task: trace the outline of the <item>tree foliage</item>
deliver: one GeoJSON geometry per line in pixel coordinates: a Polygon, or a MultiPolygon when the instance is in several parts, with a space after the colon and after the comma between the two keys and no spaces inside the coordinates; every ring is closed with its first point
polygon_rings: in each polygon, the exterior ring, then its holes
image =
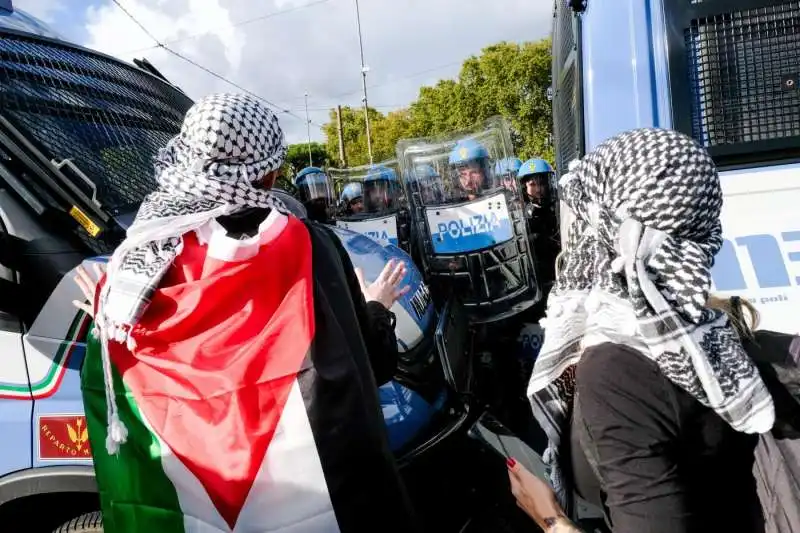
{"type": "MultiPolygon", "coordinates": [[[[551,104],[547,97],[551,70],[550,39],[520,44],[503,42],[485,48],[479,56],[472,56],[465,61],[456,80],[442,80],[432,87],[422,87],[416,100],[406,109],[391,112],[385,115],[373,109],[369,110],[374,161],[394,158],[396,142],[402,138],[430,136],[471,128],[495,115],[502,115],[510,122],[516,155],[523,159],[538,157],[553,161],[553,149],[549,141],[552,128],[551,104]]],[[[368,163],[368,157],[363,109],[342,107],[343,135],[348,167],[368,163]]],[[[329,122],[324,126],[327,150],[330,160],[338,163],[338,141],[336,112],[332,109],[329,122]]]]}
{"type": "Polygon", "coordinates": [[[330,165],[329,155],[325,145],[317,142],[310,143],[312,164],[309,166],[309,143],[303,143],[293,144],[288,146],[283,167],[275,185],[277,187],[285,190],[290,193],[294,191],[293,179],[297,172],[308,166],[326,167],[330,165]]]}
{"type": "Polygon", "coordinates": [[[294,174],[306,167],[311,166],[321,167],[328,166],[330,162],[328,152],[325,145],[317,142],[310,143],[312,164],[309,164],[309,143],[303,143],[293,144],[288,147],[285,162],[286,164],[290,165],[294,174]]]}
{"type": "MultiPolygon", "coordinates": [[[[403,137],[407,130],[407,118],[408,112],[404,110],[385,115],[370,107],[369,111],[373,156],[374,161],[380,161],[394,157],[396,140],[403,137]]],[[[346,106],[341,109],[343,137],[347,166],[356,166],[369,163],[369,155],[366,134],[366,127],[363,108],[354,108],[346,106]]],[[[336,109],[330,112],[330,121],[324,125],[324,131],[326,138],[326,145],[329,155],[336,165],[340,165],[339,157],[336,109]]]]}

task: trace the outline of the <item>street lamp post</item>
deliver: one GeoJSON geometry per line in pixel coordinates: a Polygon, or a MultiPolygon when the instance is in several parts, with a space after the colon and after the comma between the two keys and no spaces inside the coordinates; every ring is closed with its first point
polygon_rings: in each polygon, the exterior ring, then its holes
{"type": "Polygon", "coordinates": [[[356,13],[360,52],[363,95],[362,99],[364,108],[367,143],[368,152],[370,164],[373,164],[373,157],[371,141],[371,137],[370,122],[368,112],[367,88],[366,79],[369,68],[365,65],[363,44],[360,19],[360,14],[358,0],[355,0],[356,13]]]}
{"type": "Polygon", "coordinates": [[[307,92],[304,94],[305,98],[305,110],[307,126],[307,144],[309,160],[309,166],[313,166],[312,153],[311,147],[310,126],[311,121],[310,121],[308,109],[308,94],[307,92]]]}

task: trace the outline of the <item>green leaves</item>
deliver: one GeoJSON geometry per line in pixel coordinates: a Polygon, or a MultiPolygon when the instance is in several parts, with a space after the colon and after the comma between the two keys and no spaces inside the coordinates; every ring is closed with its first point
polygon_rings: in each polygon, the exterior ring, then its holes
{"type": "MultiPolygon", "coordinates": [[[[374,160],[379,161],[395,157],[395,145],[399,139],[441,134],[472,127],[495,115],[502,115],[511,122],[512,136],[517,156],[524,160],[533,157],[541,157],[553,162],[553,148],[549,143],[549,136],[552,130],[552,111],[547,95],[551,74],[550,39],[536,42],[519,43],[501,42],[485,48],[479,56],[472,56],[465,60],[457,80],[442,80],[432,87],[422,87],[416,100],[406,109],[383,114],[373,109],[369,110],[374,160]]],[[[343,134],[348,167],[369,163],[363,109],[342,107],[343,134]]],[[[331,110],[329,122],[323,127],[326,138],[325,148],[332,167],[338,164],[338,136],[335,110],[331,110]]]]}
{"type": "Polygon", "coordinates": [[[329,165],[329,159],[328,152],[325,145],[315,142],[311,142],[311,156],[313,164],[309,166],[309,151],[307,143],[292,144],[288,147],[286,156],[285,163],[291,166],[293,170],[293,174],[308,166],[324,167],[329,165]]]}

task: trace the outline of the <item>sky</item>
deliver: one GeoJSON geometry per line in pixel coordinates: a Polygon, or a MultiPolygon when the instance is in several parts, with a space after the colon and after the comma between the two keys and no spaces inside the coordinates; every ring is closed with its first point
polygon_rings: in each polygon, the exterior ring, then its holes
{"type": "MultiPolygon", "coordinates": [[[[215,72],[277,105],[288,143],[306,142],[305,96],[307,92],[311,140],[324,140],[319,126],[329,120],[329,109],[338,105],[362,106],[361,71],[355,0],[118,0],[157,40],[184,57],[215,72]]],[[[541,39],[549,34],[552,18],[552,0],[359,0],[369,104],[384,113],[407,105],[415,99],[421,86],[435,84],[439,79],[456,77],[462,61],[486,46],[502,40],[518,42],[541,39]]],[[[213,92],[238,90],[162,48],[110,0],[13,0],[14,5],[50,24],[67,39],[125,60],[145,57],[170,80],[196,99],[213,92]]]]}

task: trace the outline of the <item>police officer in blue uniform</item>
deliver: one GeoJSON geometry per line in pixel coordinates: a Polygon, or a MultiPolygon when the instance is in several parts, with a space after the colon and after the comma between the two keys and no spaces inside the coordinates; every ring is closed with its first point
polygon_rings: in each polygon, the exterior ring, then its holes
{"type": "Polygon", "coordinates": [[[411,195],[411,206],[420,235],[422,264],[436,302],[444,302],[453,296],[461,301],[472,325],[476,350],[475,373],[481,376],[481,398],[493,406],[492,412],[517,434],[536,447],[543,440],[536,430],[525,393],[526,377],[515,357],[518,337],[524,322],[523,315],[539,301],[541,293],[535,274],[534,259],[530,249],[520,190],[514,185],[511,190],[500,188],[495,180],[496,162],[491,154],[510,154],[501,123],[473,136],[445,143],[437,139],[400,141],[397,158],[405,165],[402,176],[411,195]],[[412,180],[423,177],[438,177],[433,169],[425,168],[433,162],[447,169],[441,201],[436,201],[412,180]],[[486,138],[486,144],[476,140],[486,138]]]}
{"type": "Polygon", "coordinates": [[[350,194],[349,204],[350,209],[345,208],[337,219],[337,225],[358,231],[377,239],[385,244],[391,243],[409,252],[410,219],[402,188],[396,171],[385,164],[375,164],[365,169],[361,186],[361,210],[353,209],[354,204],[359,204],[355,196],[360,193],[353,188],[352,192],[347,191],[355,182],[348,184],[343,194],[350,194]]]}
{"type": "MultiPolygon", "coordinates": [[[[541,430],[533,420],[529,404],[524,392],[532,367],[532,361],[520,359],[513,356],[517,348],[517,336],[525,323],[538,321],[544,306],[544,299],[540,298],[531,307],[493,323],[489,331],[495,351],[505,357],[494,357],[494,367],[501,385],[497,390],[499,394],[491,402],[498,411],[498,416],[530,445],[539,450],[546,441],[541,430]]],[[[490,155],[483,145],[473,139],[466,139],[457,143],[450,153],[449,162],[454,171],[458,186],[465,200],[475,200],[489,190],[500,185],[498,172],[505,174],[516,165],[512,158],[502,159],[492,166],[490,155]]],[[[489,275],[487,270],[482,281],[492,294],[502,294],[509,284],[507,279],[489,275]]],[[[509,211],[521,211],[520,193],[515,182],[509,187],[503,187],[509,211]]],[[[538,265],[539,259],[532,249],[533,269],[538,273],[540,269],[538,265]]],[[[505,251],[498,254],[503,257],[505,251]]]]}
{"type": "Polygon", "coordinates": [[[522,189],[526,202],[526,217],[531,220],[538,220],[549,218],[548,212],[555,213],[555,195],[551,191],[554,187],[554,171],[548,162],[539,158],[534,158],[526,161],[521,165],[517,173],[517,178],[522,189]]]}

